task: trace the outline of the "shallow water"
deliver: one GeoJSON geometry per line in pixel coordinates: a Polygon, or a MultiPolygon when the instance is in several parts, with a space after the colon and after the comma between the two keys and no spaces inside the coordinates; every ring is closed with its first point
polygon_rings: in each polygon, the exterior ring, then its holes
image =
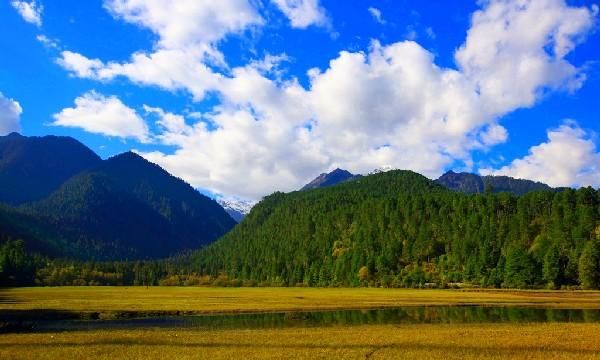
{"type": "Polygon", "coordinates": [[[231,329],[252,329],[330,326],[341,326],[371,324],[391,324],[400,325],[404,324],[441,323],[492,323],[567,322],[600,322],[600,310],[524,308],[514,307],[457,306],[438,306],[434,307],[410,307],[372,310],[354,310],[278,313],[188,316],[159,317],[113,320],[58,320],[33,322],[32,331],[88,330],[101,329],[164,328],[231,329]]]}

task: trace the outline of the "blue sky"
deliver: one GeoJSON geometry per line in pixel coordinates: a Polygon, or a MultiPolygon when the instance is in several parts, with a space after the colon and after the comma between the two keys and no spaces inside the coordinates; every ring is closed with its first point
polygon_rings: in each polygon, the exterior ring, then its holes
{"type": "Polygon", "coordinates": [[[55,1],[0,1],[0,133],[16,130],[31,137],[52,134],[73,136],[105,158],[132,149],[202,190],[224,196],[255,200],[275,190],[292,191],[324,171],[339,167],[362,174],[379,167],[411,169],[433,178],[450,169],[528,178],[559,186],[600,186],[599,122],[596,102],[600,91],[600,35],[598,31],[598,6],[592,1],[533,0],[445,1],[374,0],[353,2],[326,0],[243,0],[199,1],[119,0],[55,1]]]}

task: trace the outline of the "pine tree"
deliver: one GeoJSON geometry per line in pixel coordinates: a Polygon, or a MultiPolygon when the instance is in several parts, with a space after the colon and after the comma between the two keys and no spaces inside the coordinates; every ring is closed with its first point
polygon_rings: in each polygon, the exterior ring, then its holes
{"type": "Polygon", "coordinates": [[[559,250],[557,246],[553,245],[546,253],[544,257],[543,268],[543,278],[547,283],[549,288],[555,288],[560,285],[561,267],[561,259],[559,250]]]}
{"type": "Polygon", "coordinates": [[[504,286],[514,288],[524,288],[533,284],[535,277],[534,278],[535,271],[533,262],[526,250],[521,247],[516,246],[509,249],[507,253],[504,274],[504,286]]]}
{"type": "Polygon", "coordinates": [[[579,279],[583,288],[588,289],[600,289],[600,245],[597,239],[586,244],[579,260],[579,279]]]}

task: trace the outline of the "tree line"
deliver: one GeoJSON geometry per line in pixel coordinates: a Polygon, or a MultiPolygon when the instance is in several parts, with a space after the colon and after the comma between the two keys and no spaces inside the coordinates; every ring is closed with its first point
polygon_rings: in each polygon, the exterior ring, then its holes
{"type": "Polygon", "coordinates": [[[413,172],[394,171],[327,188],[286,194],[276,193],[266,198],[254,208],[246,219],[218,241],[195,252],[157,261],[87,262],[44,258],[28,254],[20,241],[5,241],[0,248],[0,285],[136,285],[303,286],[448,287],[467,285],[496,288],[575,288],[600,289],[600,191],[590,188],[532,192],[521,196],[487,191],[483,194],[469,195],[449,191],[413,172]]]}
{"type": "Polygon", "coordinates": [[[226,274],[231,278],[310,286],[446,287],[466,283],[484,287],[507,288],[600,288],[600,192],[592,188],[532,192],[521,196],[488,191],[484,194],[468,195],[433,187],[429,181],[417,174],[402,171],[377,175],[355,182],[315,191],[273,195],[262,201],[246,220],[216,243],[196,253],[193,258],[193,266],[200,273],[215,276],[226,274]]]}

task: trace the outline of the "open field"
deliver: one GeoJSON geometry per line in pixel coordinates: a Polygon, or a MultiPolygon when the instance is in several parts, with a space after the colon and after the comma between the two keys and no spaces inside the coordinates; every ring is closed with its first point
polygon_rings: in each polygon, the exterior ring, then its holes
{"type": "MultiPolygon", "coordinates": [[[[596,335],[600,333],[600,322],[582,323],[483,323],[409,324],[305,325],[276,328],[231,328],[149,327],[54,331],[0,334],[0,359],[113,359],[117,358],[172,359],[280,359],[284,358],[307,359],[501,359],[600,359],[600,343],[596,335]]],[[[49,311],[73,313],[83,313],[118,314],[140,316],[297,311],[447,305],[513,306],[553,308],[600,309],[600,292],[440,290],[372,289],[251,288],[91,287],[62,287],[58,288],[20,288],[0,290],[0,319],[8,314],[34,316],[49,311]]]]}
{"type": "Polygon", "coordinates": [[[53,310],[73,312],[145,312],[185,314],[234,313],[347,309],[359,309],[410,306],[459,305],[509,306],[530,306],[555,308],[600,309],[600,292],[572,291],[438,290],[384,289],[357,288],[353,289],[281,288],[214,288],[192,287],[72,287],[41,288],[27,288],[0,289],[0,313],[10,311],[53,310]]]}
{"type": "Polygon", "coordinates": [[[600,343],[596,335],[600,333],[600,324],[565,324],[549,323],[516,325],[512,324],[442,325],[371,326],[248,330],[160,330],[156,329],[140,330],[122,330],[0,335],[0,358],[7,359],[169,359],[355,359],[542,359],[600,359],[600,343]]]}

